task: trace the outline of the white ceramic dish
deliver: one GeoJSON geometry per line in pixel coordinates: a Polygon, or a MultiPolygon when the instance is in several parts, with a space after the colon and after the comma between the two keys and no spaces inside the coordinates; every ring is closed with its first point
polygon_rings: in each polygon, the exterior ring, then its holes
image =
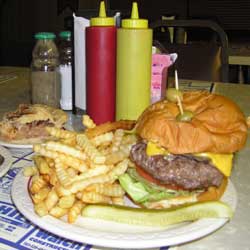
{"type": "Polygon", "coordinates": [[[5,146],[3,147],[14,148],[29,148],[29,149],[33,147],[33,145],[31,144],[19,144],[11,143],[0,140],[0,145],[5,146]]]}
{"type": "MultiPolygon", "coordinates": [[[[0,145],[4,146],[5,147],[12,148],[27,149],[31,149],[33,148],[33,144],[20,144],[8,142],[4,141],[0,139],[0,145]]],[[[73,130],[72,126],[70,126],[69,122],[65,124],[64,128],[68,130],[72,130],[71,131],[73,130]]]]}
{"type": "Polygon", "coordinates": [[[4,176],[8,171],[11,167],[13,160],[13,159],[10,152],[5,148],[1,146],[0,147],[0,154],[4,159],[2,163],[1,165],[0,163],[0,177],[4,176]]]}
{"type": "MultiPolygon", "coordinates": [[[[184,223],[167,228],[157,228],[136,226],[128,225],[100,220],[79,217],[75,224],[69,224],[62,220],[57,219],[50,216],[40,217],[36,215],[33,209],[33,205],[31,199],[27,190],[28,178],[23,176],[21,172],[16,176],[12,186],[12,198],[14,203],[19,211],[34,224],[56,235],[72,240],[83,243],[91,244],[97,246],[108,247],[112,249],[117,248],[131,249],[132,248],[149,248],[176,245],[198,239],[213,232],[224,225],[229,220],[225,219],[201,219],[194,222],[184,223]]],[[[230,181],[225,193],[222,198],[222,200],[230,205],[235,210],[237,202],[237,197],[235,189],[232,183],[230,181]]]]}

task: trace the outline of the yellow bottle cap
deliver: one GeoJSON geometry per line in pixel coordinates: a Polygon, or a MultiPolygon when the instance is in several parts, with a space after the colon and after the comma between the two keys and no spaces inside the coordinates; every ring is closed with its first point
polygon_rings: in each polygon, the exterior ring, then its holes
{"type": "Polygon", "coordinates": [[[131,17],[130,19],[126,19],[122,20],[122,27],[125,28],[148,28],[148,20],[146,19],[139,19],[138,8],[137,3],[135,2],[133,2],[132,7],[131,17]]]}
{"type": "Polygon", "coordinates": [[[105,2],[103,1],[100,2],[99,13],[99,17],[95,17],[90,19],[90,26],[113,26],[115,25],[115,21],[113,17],[106,17],[105,2]]]}

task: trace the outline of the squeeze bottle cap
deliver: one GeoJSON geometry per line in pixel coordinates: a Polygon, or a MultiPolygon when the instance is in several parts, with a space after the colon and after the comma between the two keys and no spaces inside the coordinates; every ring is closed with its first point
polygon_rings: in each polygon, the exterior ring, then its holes
{"type": "Polygon", "coordinates": [[[137,29],[144,28],[148,28],[148,20],[146,19],[140,19],[139,16],[138,11],[138,7],[136,2],[133,2],[132,7],[131,17],[130,19],[126,19],[122,20],[122,27],[125,28],[139,28],[137,29]]]}
{"type": "Polygon", "coordinates": [[[106,17],[105,2],[103,1],[100,2],[99,13],[99,17],[95,17],[90,19],[90,26],[113,26],[115,25],[115,21],[113,17],[106,17]]]}

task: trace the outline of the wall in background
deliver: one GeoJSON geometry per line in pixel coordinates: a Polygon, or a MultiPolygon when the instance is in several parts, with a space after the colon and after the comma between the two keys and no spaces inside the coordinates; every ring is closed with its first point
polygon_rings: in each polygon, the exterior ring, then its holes
{"type": "Polygon", "coordinates": [[[99,5],[99,0],[0,0],[0,65],[19,66],[29,66],[31,61],[31,55],[34,44],[35,43],[34,34],[38,32],[53,32],[57,34],[66,27],[67,27],[68,17],[72,17],[72,13],[78,9],[86,9],[87,10],[97,9],[99,5]],[[64,7],[61,13],[58,8],[63,6],[64,7]],[[70,8],[70,4],[77,9],[70,8]]]}
{"type": "MultiPolygon", "coordinates": [[[[66,8],[60,13],[58,13],[58,1],[63,1],[66,3],[77,3],[77,11],[80,13],[97,13],[100,0],[0,0],[0,65],[21,66],[29,66],[31,59],[31,54],[34,43],[34,33],[42,31],[49,31],[57,33],[66,28],[65,20],[72,15],[72,8],[66,8]]],[[[230,39],[243,39],[250,42],[250,0],[155,0],[137,0],[139,6],[140,16],[152,20],[158,19],[163,15],[173,15],[179,18],[208,18],[216,20],[226,31],[230,39]]],[[[109,10],[121,10],[123,17],[130,15],[131,8],[133,0],[106,0],[106,6],[109,10]]]]}

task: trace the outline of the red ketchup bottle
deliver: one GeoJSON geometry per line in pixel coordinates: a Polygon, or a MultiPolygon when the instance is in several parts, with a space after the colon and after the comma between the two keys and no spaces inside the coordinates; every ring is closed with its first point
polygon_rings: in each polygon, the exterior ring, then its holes
{"type": "Polygon", "coordinates": [[[116,91],[115,87],[116,79],[116,30],[114,18],[106,17],[106,14],[104,1],[100,2],[99,17],[91,18],[90,23],[90,27],[86,27],[86,112],[93,120],[97,124],[115,120],[115,99],[116,91]]]}

